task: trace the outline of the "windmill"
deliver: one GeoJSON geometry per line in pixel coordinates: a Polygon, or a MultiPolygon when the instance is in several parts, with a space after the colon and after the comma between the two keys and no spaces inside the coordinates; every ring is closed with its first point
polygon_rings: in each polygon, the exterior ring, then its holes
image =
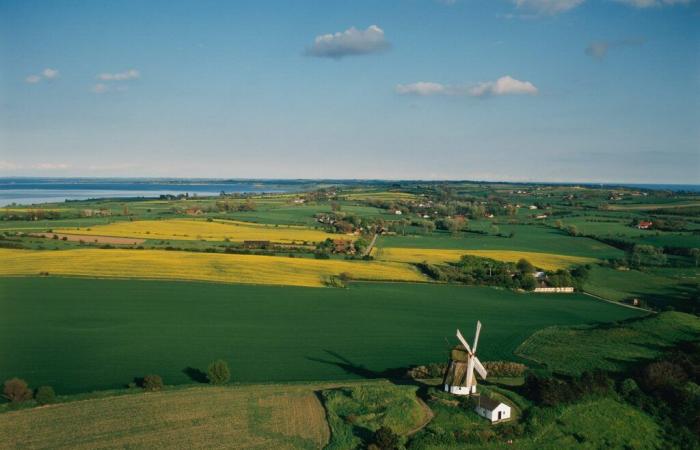
{"type": "Polygon", "coordinates": [[[468,395],[476,393],[476,386],[477,382],[474,370],[485,380],[487,372],[479,360],[476,356],[476,352],[481,328],[481,323],[477,320],[476,330],[472,349],[462,335],[459,329],[457,329],[456,336],[461,344],[452,349],[449,364],[445,373],[444,380],[444,390],[455,395],[468,395]]]}

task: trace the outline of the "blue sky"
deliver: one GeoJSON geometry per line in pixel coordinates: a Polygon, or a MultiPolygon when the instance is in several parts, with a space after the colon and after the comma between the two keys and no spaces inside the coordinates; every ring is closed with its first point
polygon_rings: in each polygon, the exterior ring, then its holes
{"type": "Polygon", "coordinates": [[[700,173],[700,3],[693,0],[577,0],[215,1],[0,1],[0,176],[153,176],[192,177],[460,179],[698,183],[700,173]]]}

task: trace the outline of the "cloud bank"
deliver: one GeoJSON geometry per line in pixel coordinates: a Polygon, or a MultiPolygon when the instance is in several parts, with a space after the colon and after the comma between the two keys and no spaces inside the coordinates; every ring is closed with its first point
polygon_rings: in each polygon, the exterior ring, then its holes
{"type": "Polygon", "coordinates": [[[511,95],[535,95],[539,92],[537,88],[532,82],[518,80],[508,75],[496,79],[498,80],[482,82],[472,86],[459,86],[445,85],[440,83],[423,81],[409,84],[400,84],[395,87],[395,92],[401,95],[408,95],[427,96],[436,95],[459,96],[485,97],[511,95]]]}
{"type": "Polygon", "coordinates": [[[372,25],[364,30],[359,30],[353,27],[339,33],[320,35],[316,37],[312,46],[306,50],[306,54],[311,56],[338,59],[342,58],[346,56],[367,54],[379,52],[387,49],[390,45],[385,38],[384,31],[376,25],[372,25]]]}

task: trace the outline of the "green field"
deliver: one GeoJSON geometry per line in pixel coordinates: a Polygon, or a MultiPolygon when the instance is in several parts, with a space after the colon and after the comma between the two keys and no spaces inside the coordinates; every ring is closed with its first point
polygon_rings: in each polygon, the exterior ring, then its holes
{"type": "Polygon", "coordinates": [[[678,312],[664,312],[657,315],[634,319],[618,324],[606,324],[566,327],[557,326],[538,331],[524,342],[516,351],[518,355],[544,364],[548,369],[561,373],[577,375],[587,370],[600,369],[611,371],[621,371],[640,361],[652,359],[658,357],[662,350],[678,342],[698,339],[700,335],[700,319],[696,316],[678,312]]]}
{"type": "Polygon", "coordinates": [[[33,386],[50,384],[61,394],[119,387],[146,373],[160,373],[169,385],[192,382],[183,371],[187,368],[202,369],[213,359],[223,358],[229,361],[235,381],[329,380],[381,376],[388,369],[445,360],[445,337],[452,337],[457,326],[470,333],[477,318],[484,324],[480,348],[481,360],[510,359],[515,348],[534,331],[552,325],[567,325],[627,319],[643,313],[579,295],[555,296],[514,293],[510,291],[452,285],[356,283],[348,289],[275,287],[176,282],[33,278],[0,278],[0,378],[23,377],[33,386]]]}
{"type": "Polygon", "coordinates": [[[662,309],[668,305],[680,310],[691,311],[698,308],[698,269],[649,269],[644,272],[633,270],[623,271],[605,267],[594,266],[585,285],[585,290],[595,295],[608,299],[618,301],[626,301],[633,298],[637,298],[656,308],[662,309]]]}
{"type": "Polygon", "coordinates": [[[499,233],[507,235],[513,232],[513,238],[490,235],[485,235],[473,233],[461,233],[455,237],[445,232],[433,234],[429,236],[383,236],[377,244],[381,247],[401,247],[424,248],[503,250],[538,252],[598,258],[615,258],[623,256],[623,252],[615,248],[592,239],[580,237],[573,238],[560,230],[542,226],[508,225],[499,225],[499,233]]]}

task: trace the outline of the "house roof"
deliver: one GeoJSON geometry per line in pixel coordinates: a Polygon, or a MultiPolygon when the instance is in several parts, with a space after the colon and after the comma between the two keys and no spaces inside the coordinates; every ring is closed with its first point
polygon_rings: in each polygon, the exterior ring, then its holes
{"type": "Polygon", "coordinates": [[[502,402],[493,399],[484,395],[480,395],[479,397],[478,404],[483,408],[491,411],[496,409],[502,402]]]}

